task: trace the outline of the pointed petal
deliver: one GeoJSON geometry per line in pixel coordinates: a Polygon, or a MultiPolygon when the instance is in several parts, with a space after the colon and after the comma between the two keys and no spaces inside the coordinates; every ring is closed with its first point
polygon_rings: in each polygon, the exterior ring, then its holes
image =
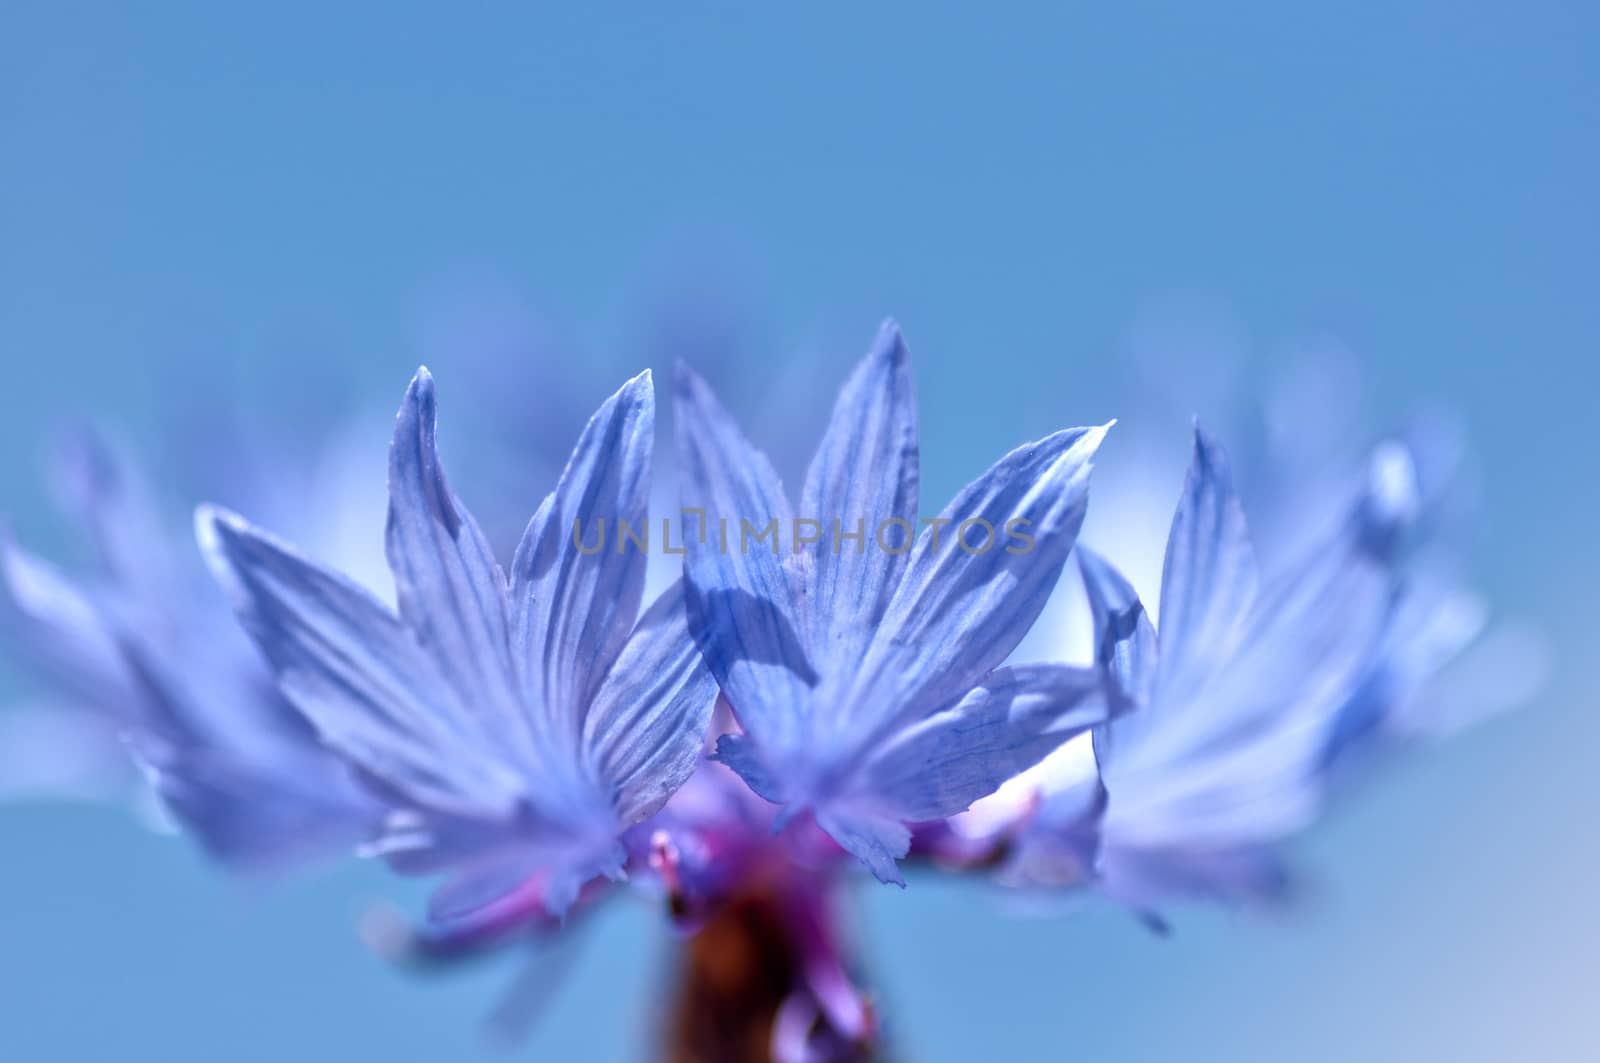
{"type": "Polygon", "coordinates": [[[815,678],[802,641],[805,624],[798,595],[782,560],[791,554],[792,513],[769,461],[746,441],[734,422],[698,376],[680,364],[676,377],[677,433],[684,508],[702,511],[705,524],[693,513],[684,514],[683,528],[689,626],[707,663],[746,730],[769,749],[792,749],[800,740],[801,712],[815,678]],[[736,541],[723,548],[719,521],[726,520],[737,530],[741,521],[778,523],[777,550],[753,542],[746,550],[736,541]]]}
{"type": "Polygon", "coordinates": [[[809,644],[818,657],[836,653],[851,655],[869,640],[908,561],[918,521],[919,470],[917,415],[908,354],[896,324],[885,322],[869,355],[858,365],[842,389],[804,484],[799,515],[819,522],[819,540],[809,546],[808,593],[811,627],[809,644]],[[834,537],[834,521],[844,533],[864,529],[865,539],[858,544],[834,537]],[[875,540],[881,527],[884,546],[875,540]],[[904,523],[886,525],[892,518],[904,523]]]}
{"type": "Polygon", "coordinates": [[[868,792],[910,822],[943,818],[966,810],[973,802],[994,792],[1005,781],[1032,767],[1062,743],[1107,718],[1108,704],[1100,672],[1050,663],[998,669],[954,706],[908,731],[869,763],[860,782],[868,792]]]}
{"type": "Polygon", "coordinates": [[[1111,846],[1102,851],[1099,862],[1102,890],[1117,903],[1142,911],[1177,901],[1197,901],[1252,906],[1271,905],[1289,898],[1294,882],[1280,855],[1268,848],[1254,846],[1216,850],[1198,848],[1181,852],[1149,851],[1111,846]]]}
{"type": "Polygon", "coordinates": [[[718,689],[688,632],[682,581],[673,585],[642,616],[600,688],[584,724],[583,741],[603,779],[611,785],[619,824],[625,828],[654,813],[689,778],[700,760],[718,689]]]}
{"type": "Polygon", "coordinates": [[[1156,631],[1130,582],[1104,558],[1087,548],[1078,546],[1077,557],[1094,624],[1095,664],[1107,670],[1119,693],[1136,705],[1143,706],[1150,700],[1158,659],[1156,631]]]}
{"type": "Polygon", "coordinates": [[[410,385],[398,414],[390,454],[390,503],[387,531],[387,553],[395,579],[399,615],[465,704],[489,722],[506,741],[525,741],[513,719],[517,712],[509,644],[505,582],[485,537],[448,487],[436,448],[436,402],[432,376],[420,368],[410,385]]]}
{"type": "Polygon", "coordinates": [[[304,559],[234,515],[202,506],[197,515],[197,531],[204,551],[219,580],[230,591],[243,622],[276,673],[285,696],[311,721],[328,745],[391,790],[424,807],[447,813],[490,819],[510,817],[523,796],[518,775],[484,750],[492,748],[478,721],[465,708],[402,623],[368,593],[342,577],[304,559]]]}
{"type": "Polygon", "coordinates": [[[645,551],[623,539],[621,521],[638,534],[646,529],[655,404],[648,370],[628,382],[596,411],[581,435],[555,489],[528,526],[512,564],[513,639],[532,699],[551,713],[547,724],[577,732],[585,709],[625,641],[639,610],[647,559],[645,551]]]}
{"type": "Polygon", "coordinates": [[[21,650],[27,663],[69,694],[126,723],[138,714],[130,676],[111,631],[88,593],[71,582],[58,569],[16,545],[5,531],[0,530],[0,633],[21,650]]]}
{"type": "Polygon", "coordinates": [[[863,663],[856,696],[838,699],[834,709],[857,734],[877,734],[927,715],[967,691],[1012,651],[1042,610],[1059,577],[1085,515],[1091,458],[1105,436],[1106,427],[1066,430],[1013,451],[967,487],[940,515],[945,525],[926,528],[913,549],[908,568],[863,663]],[[993,530],[993,540],[983,549],[986,538],[980,520],[993,530]]]}
{"type": "Polygon", "coordinates": [[[171,541],[158,517],[150,489],[126,454],[90,429],[80,428],[63,439],[54,454],[52,479],[67,511],[88,533],[99,563],[119,587],[127,587],[159,598],[185,578],[176,571],[177,558],[169,546],[171,541]]]}
{"type": "Polygon", "coordinates": [[[1200,685],[1234,651],[1243,635],[1245,621],[1255,597],[1258,580],[1256,564],[1240,502],[1235,491],[1227,456],[1218,442],[1196,422],[1193,458],[1170,532],[1164,561],[1161,594],[1160,665],[1157,683],[1163,693],[1182,697],[1200,685]]]}

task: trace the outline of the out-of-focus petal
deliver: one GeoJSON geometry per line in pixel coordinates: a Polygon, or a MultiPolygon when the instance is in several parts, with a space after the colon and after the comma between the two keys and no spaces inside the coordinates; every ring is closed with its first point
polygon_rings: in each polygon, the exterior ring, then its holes
{"type": "Polygon", "coordinates": [[[213,860],[235,871],[270,872],[288,868],[308,859],[335,851],[352,852],[377,819],[374,805],[366,802],[350,778],[333,775],[344,767],[330,758],[324,765],[309,759],[298,776],[275,770],[233,751],[194,747],[160,765],[152,764],[152,781],[165,809],[213,860]]]}
{"type": "MultiPolygon", "coordinates": [[[[1533,700],[1547,680],[1550,668],[1550,650],[1541,635],[1529,625],[1512,621],[1472,630],[1471,636],[1463,637],[1469,629],[1450,615],[1433,615],[1420,624],[1413,643],[1395,650],[1389,666],[1405,678],[1398,700],[1392,702],[1384,724],[1390,735],[1418,738],[1443,738],[1533,700]]],[[[1435,614],[1449,614],[1451,607],[1442,604],[1435,614]]]]}
{"type": "Polygon", "coordinates": [[[194,660],[180,659],[171,644],[120,620],[114,625],[140,710],[138,722],[126,730],[126,745],[142,765],[165,810],[214,860],[236,871],[273,872],[338,849],[348,852],[379,820],[377,801],[358,786],[346,765],[320,744],[312,728],[270,684],[265,670],[245,676],[200,667],[194,660]]]}
{"type": "Polygon", "coordinates": [[[513,815],[524,793],[515,772],[481,753],[490,745],[476,716],[465,709],[408,629],[370,594],[338,575],[308,562],[236,516],[203,506],[196,517],[200,541],[219,578],[230,591],[242,618],[278,675],[281,688],[330,746],[424,807],[469,816],[500,819],[513,815]]]}
{"type": "Polygon", "coordinates": [[[487,1021],[490,1035],[495,1046],[514,1047],[524,1042],[546,1013],[581,952],[575,934],[568,933],[531,945],[520,969],[500,996],[487,1021]]]}
{"type": "Polygon", "coordinates": [[[1105,832],[1132,845],[1176,844],[1215,848],[1271,841],[1305,826],[1317,810],[1323,787],[1322,754],[1338,713],[1365,675],[1394,604],[1394,575],[1387,565],[1370,551],[1362,499],[1338,531],[1258,595],[1237,648],[1219,664],[1215,676],[1183,702],[1167,702],[1164,688],[1157,692],[1158,720],[1134,733],[1134,714],[1110,726],[1116,739],[1097,752],[1109,798],[1105,832]]]}
{"type": "Polygon", "coordinates": [[[126,722],[138,713],[130,687],[130,678],[115,639],[88,594],[64,577],[57,569],[17,546],[6,532],[0,530],[0,629],[27,649],[27,663],[78,698],[126,722]]]}
{"type": "Polygon", "coordinates": [[[544,911],[545,880],[540,867],[543,855],[536,850],[512,850],[493,853],[455,873],[432,893],[428,901],[427,914],[430,922],[458,929],[470,923],[488,933],[496,925],[508,927],[520,925],[530,913],[544,911]]]}
{"type": "Polygon", "coordinates": [[[1259,578],[1242,508],[1233,485],[1228,457],[1215,439],[1197,423],[1192,460],[1168,539],[1164,562],[1160,603],[1161,662],[1157,682],[1161,697],[1190,697],[1221,662],[1227,660],[1244,634],[1244,623],[1254,599],[1259,578]]]}
{"type": "Polygon", "coordinates": [[[82,426],[62,439],[54,454],[52,479],[65,508],[87,531],[101,567],[113,582],[138,596],[159,596],[182,582],[174,564],[174,556],[146,484],[123,453],[96,432],[82,426]]]}
{"type": "Polygon", "coordinates": [[[1131,847],[1115,847],[1100,853],[1098,869],[1103,892],[1112,899],[1145,915],[1153,927],[1163,933],[1164,923],[1154,914],[1155,908],[1177,901],[1201,901],[1231,904],[1271,905],[1288,899],[1295,884],[1277,850],[1254,846],[1208,849],[1198,845],[1192,848],[1173,850],[1142,850],[1131,847]]]}

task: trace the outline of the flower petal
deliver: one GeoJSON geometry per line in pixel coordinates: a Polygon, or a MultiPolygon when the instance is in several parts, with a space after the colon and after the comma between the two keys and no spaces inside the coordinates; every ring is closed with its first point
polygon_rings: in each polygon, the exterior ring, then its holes
{"type": "Polygon", "coordinates": [[[469,713],[403,624],[368,593],[342,577],[304,559],[233,514],[203,507],[196,514],[200,543],[219,580],[230,590],[242,619],[276,673],[283,693],[314,725],[326,743],[387,788],[421,806],[444,813],[486,819],[506,819],[516,811],[524,794],[519,775],[485,750],[494,748],[477,717],[469,713]]]}
{"type": "Polygon", "coordinates": [[[917,415],[908,354],[896,324],[885,322],[869,355],[858,365],[842,389],[817,452],[810,465],[801,498],[800,516],[817,521],[819,540],[809,546],[807,594],[810,615],[810,645],[815,655],[855,655],[871,636],[908,561],[918,519],[919,468],[917,415]],[[835,522],[841,532],[863,531],[865,538],[848,546],[835,534],[835,522]],[[903,523],[898,526],[884,524],[893,518],[903,523]]]}
{"type": "Polygon", "coordinates": [[[242,749],[184,748],[146,766],[165,807],[211,858],[234,870],[267,872],[284,869],[321,855],[352,851],[378,820],[377,807],[357,787],[344,765],[320,747],[313,748],[323,759],[308,754],[297,764],[265,763],[247,745],[242,749]]]}
{"type": "Polygon", "coordinates": [[[1086,510],[1090,463],[1109,426],[1066,430],[1014,450],[962,491],[917,540],[905,575],[891,602],[860,670],[854,696],[828,700],[838,730],[848,729],[862,741],[923,717],[967,691],[1011,652],[1043,609],[1076,538],[1086,510]],[[987,550],[969,534],[984,521],[994,532],[987,550]],[[1011,530],[1029,538],[1005,539],[1011,530]],[[960,537],[967,527],[970,551],[960,537]]]}
{"type": "Polygon", "coordinates": [[[1186,697],[1229,657],[1244,635],[1244,623],[1255,597],[1258,580],[1256,564],[1240,502],[1235,491],[1227,456],[1218,442],[1196,422],[1193,456],[1169,535],[1163,567],[1160,607],[1160,665],[1157,684],[1162,696],[1186,697]]]}
{"type": "Polygon", "coordinates": [[[513,682],[514,672],[510,654],[505,581],[488,542],[447,485],[436,447],[436,401],[432,377],[424,367],[412,380],[397,417],[390,453],[390,504],[387,529],[387,553],[395,579],[399,616],[465,704],[507,743],[527,744],[513,682]]]}
{"type": "Polygon", "coordinates": [[[1097,863],[1103,892],[1117,903],[1148,914],[1156,906],[1176,901],[1203,901],[1253,905],[1271,905],[1287,898],[1295,885],[1279,854],[1271,848],[1252,846],[1216,850],[1197,847],[1179,852],[1142,850],[1137,848],[1112,846],[1102,849],[1097,863]]]}
{"type": "Polygon", "coordinates": [[[459,932],[464,926],[491,936],[494,929],[522,929],[531,915],[543,912],[544,881],[541,854],[524,850],[491,852],[453,874],[430,894],[427,906],[427,920],[437,928],[459,932]]]}
{"type": "Polygon", "coordinates": [[[755,795],[775,804],[783,804],[787,801],[781,781],[773,776],[753,743],[746,736],[735,734],[725,734],[718,738],[715,752],[711,759],[728,767],[738,774],[755,795]]]}
{"type": "Polygon", "coordinates": [[[130,676],[113,635],[88,593],[75,585],[53,566],[16,545],[5,531],[0,530],[0,630],[23,651],[25,661],[74,696],[126,723],[136,717],[138,710],[130,676]]]}
{"type": "Polygon", "coordinates": [[[770,462],[748,442],[699,376],[680,364],[676,377],[677,433],[684,507],[702,512],[705,524],[688,512],[683,523],[689,626],[706,662],[747,732],[764,748],[791,749],[801,740],[802,709],[816,678],[802,642],[805,626],[798,593],[783,563],[793,524],[790,508],[770,462]],[[738,527],[741,520],[778,523],[778,539],[772,552],[759,543],[744,550],[738,542],[723,548],[720,520],[738,527]]]}
{"type": "Polygon", "coordinates": [[[606,675],[584,722],[583,741],[601,775],[612,787],[619,825],[627,827],[654,813],[691,776],[700,759],[718,690],[687,629],[682,581],[665,591],[638,622],[611,671],[606,675]]]}
{"type": "Polygon", "coordinates": [[[897,819],[867,810],[860,810],[838,805],[832,805],[816,811],[816,824],[845,850],[860,859],[880,882],[904,887],[905,882],[895,861],[908,854],[911,836],[909,829],[897,819]]]}
{"type": "Polygon", "coordinates": [[[1157,633],[1130,582],[1100,555],[1080,545],[1077,549],[1077,558],[1094,624],[1095,664],[1107,671],[1118,693],[1139,707],[1149,703],[1158,662],[1157,633]]]}
{"type": "Polygon", "coordinates": [[[862,782],[875,799],[886,803],[906,821],[932,820],[956,814],[1038,762],[1065,741],[1104,720],[1109,712],[1105,689],[1100,672],[1050,663],[997,669],[958,703],[905,733],[867,765],[862,782]]]}
{"type": "Polygon", "coordinates": [[[159,519],[149,486],[126,455],[93,430],[80,428],[62,439],[53,456],[52,471],[56,490],[72,519],[87,531],[97,559],[115,585],[145,599],[159,601],[187,577],[178,571],[180,559],[159,519]]]}
{"type": "Polygon", "coordinates": [[[654,399],[648,370],[628,382],[595,412],[583,431],[555,488],[528,526],[512,564],[513,637],[530,700],[547,711],[553,734],[576,734],[585,709],[621,649],[638,614],[647,558],[644,550],[624,542],[621,521],[636,533],[645,532],[654,426],[654,399]],[[599,552],[590,552],[588,544],[598,541],[599,552]]]}
{"type": "Polygon", "coordinates": [[[1307,825],[1318,809],[1323,788],[1323,755],[1337,715],[1368,673],[1395,602],[1393,572],[1371,551],[1366,499],[1360,499],[1340,530],[1258,595],[1235,650],[1214,666],[1217,674],[1182,701],[1167,701],[1168,692],[1157,690],[1159,725],[1135,731],[1133,715],[1111,727],[1116,739],[1096,752],[1110,798],[1104,828],[1119,844],[1219,849],[1276,840],[1307,825]]]}

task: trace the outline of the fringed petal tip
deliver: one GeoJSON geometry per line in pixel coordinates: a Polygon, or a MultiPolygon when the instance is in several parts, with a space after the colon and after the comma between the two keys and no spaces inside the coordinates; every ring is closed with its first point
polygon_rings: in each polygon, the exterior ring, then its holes
{"type": "Polygon", "coordinates": [[[897,862],[910,852],[911,832],[906,825],[896,820],[872,814],[859,814],[843,809],[821,809],[816,812],[817,825],[842,848],[861,861],[880,883],[906,888],[906,882],[897,862]]]}
{"type": "MultiPolygon", "coordinates": [[[[786,804],[779,782],[770,771],[752,742],[746,736],[738,734],[724,734],[717,739],[714,753],[709,757],[711,761],[722,764],[734,771],[756,795],[774,804],[786,804]]],[[[782,824],[775,824],[774,831],[782,830],[782,824]]],[[[790,818],[780,813],[784,823],[790,818]]]]}

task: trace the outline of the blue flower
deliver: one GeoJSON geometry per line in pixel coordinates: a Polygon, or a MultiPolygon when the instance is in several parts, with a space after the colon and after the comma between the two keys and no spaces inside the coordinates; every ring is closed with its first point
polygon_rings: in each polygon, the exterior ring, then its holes
{"type": "Polygon", "coordinates": [[[1085,511],[1090,463],[1106,428],[1068,429],[1009,453],[918,529],[918,436],[908,354],[892,322],[844,386],[802,489],[798,512],[792,509],[766,457],[752,448],[698,375],[680,366],[675,387],[690,627],[744,733],[720,738],[715,758],[733,768],[757,794],[780,806],[779,825],[802,811],[884,882],[902,882],[896,862],[909,848],[908,824],[958,813],[1108,713],[1095,672],[1055,665],[999,667],[1037,616],[1073,544],[1085,511]]]}
{"type": "Polygon", "coordinates": [[[1370,669],[1391,619],[1399,588],[1384,543],[1412,512],[1408,495],[1380,476],[1336,529],[1272,579],[1263,579],[1223,449],[1197,425],[1193,459],[1170,531],[1162,573],[1159,635],[1129,582],[1100,556],[1080,547],[1078,558],[1094,619],[1097,662],[1134,709],[1098,727],[1092,736],[1101,792],[1098,800],[1085,801],[1081,786],[1065,790],[1053,799],[1083,812],[1075,830],[1061,817],[1044,817],[1051,829],[1074,840],[1093,834],[1095,874],[1107,894],[1142,911],[1171,897],[1254,897],[1274,894],[1284,885],[1272,845],[1310,822],[1318,809],[1324,785],[1323,752],[1336,719],[1370,669]]]}
{"type": "MultiPolygon", "coordinates": [[[[1083,539],[1113,559],[1124,582],[1153,593],[1161,577],[1166,514],[1184,472],[1163,443],[1179,412],[1201,406],[1240,443],[1230,454],[1249,519],[1257,581],[1276,588],[1304,578],[1307,557],[1356,555],[1364,567],[1381,562],[1393,572],[1392,599],[1374,644],[1342,705],[1326,713],[1323,743],[1315,758],[1304,752],[1277,765],[1283,794],[1316,795],[1311,805],[1332,799],[1357,774],[1346,769],[1414,739],[1440,737],[1528,699],[1542,680],[1546,656],[1541,639],[1514,621],[1490,624],[1488,607],[1466,582],[1463,548],[1471,525],[1470,454],[1460,427],[1445,410],[1412,417],[1403,429],[1372,446],[1364,417],[1359,367],[1341,352],[1324,350],[1292,359],[1287,380],[1261,397],[1238,392],[1225,361],[1204,357],[1205,343],[1187,335],[1126,400],[1135,410],[1131,437],[1121,437],[1113,469],[1097,473],[1097,504],[1083,539]],[[1225,389],[1208,396],[1194,378],[1195,366],[1225,389]]],[[[1087,742],[1079,742],[1016,781],[957,827],[989,848],[1005,844],[1013,854],[1006,876],[1020,883],[1080,883],[1092,878],[1103,795],[1087,742]]],[[[1278,894],[1288,884],[1273,846],[1189,853],[1190,890],[1237,898],[1278,894]]],[[[1081,580],[1072,578],[1036,626],[1027,652],[1052,659],[1078,659],[1087,649],[1092,618],[1078,600],[1081,580]]]]}
{"type": "Polygon", "coordinates": [[[624,873],[623,831],[656,811],[696,767],[716,693],[684,626],[681,588],[674,587],[639,614],[646,557],[637,549],[579,552],[574,527],[621,521],[644,526],[655,409],[648,372],[625,384],[590,420],[556,486],[528,525],[506,578],[478,526],[448,487],[435,447],[435,385],[426,370],[419,370],[399,411],[391,451],[387,553],[397,592],[397,610],[229,513],[203,509],[197,520],[205,549],[286,694],[328,743],[398,810],[372,848],[404,873],[450,873],[430,905],[434,922],[452,927],[501,926],[537,913],[563,914],[589,880],[624,873]]]}
{"type": "Polygon", "coordinates": [[[168,531],[128,467],[96,439],[83,437],[63,462],[65,493],[98,552],[99,575],[76,580],[7,539],[0,541],[0,614],[6,633],[52,693],[52,703],[36,719],[14,713],[11,741],[23,743],[30,758],[53,757],[65,766],[92,764],[92,770],[68,781],[96,792],[123,787],[104,752],[120,741],[145,769],[163,806],[212,857],[234,869],[274,868],[352,845],[381,815],[381,807],[356,784],[345,765],[329,754],[275,688],[257,652],[230,617],[224,599],[205,578],[189,537],[168,531]]]}
{"type": "Polygon", "coordinates": [[[1379,445],[1368,464],[1369,493],[1402,497],[1412,518],[1392,533],[1375,532],[1373,548],[1383,550],[1407,577],[1369,670],[1339,714],[1323,753],[1330,773],[1413,740],[1443,737],[1530,700],[1544,681],[1547,653],[1543,638],[1521,622],[1501,620],[1492,624],[1487,604],[1468,584],[1462,570],[1462,545],[1461,492],[1451,489],[1460,478],[1463,444],[1436,422],[1422,421],[1398,438],[1379,445]]]}

